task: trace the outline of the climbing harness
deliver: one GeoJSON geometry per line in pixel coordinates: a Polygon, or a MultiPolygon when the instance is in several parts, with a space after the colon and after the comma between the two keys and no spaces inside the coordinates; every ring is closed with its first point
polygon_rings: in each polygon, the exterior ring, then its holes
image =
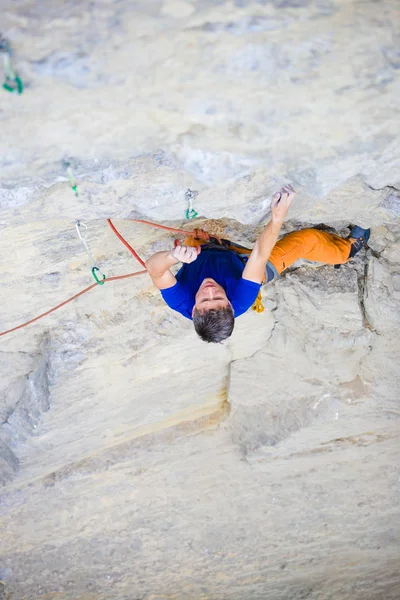
{"type": "Polygon", "coordinates": [[[71,166],[71,163],[67,159],[63,159],[62,164],[67,174],[68,179],[72,189],[76,197],[78,197],[77,183],[76,183],[71,166]]]}
{"type": "Polygon", "coordinates": [[[193,200],[197,197],[198,193],[197,191],[191,190],[190,188],[186,191],[185,196],[185,198],[187,202],[188,206],[185,213],[185,218],[188,220],[193,219],[198,216],[198,214],[193,207],[193,200]]]}
{"type": "MultiPolygon", "coordinates": [[[[106,279],[104,275],[102,281],[96,277],[97,266],[93,265],[92,272],[96,282],[59,304],[45,312],[19,325],[0,333],[0,337],[23,328],[33,323],[57,310],[98,286],[109,282],[138,276],[147,273],[146,269],[129,274],[109,277],[106,279]]],[[[187,236],[185,243],[191,238],[193,241],[206,243],[211,241],[220,244],[227,242],[231,245],[229,249],[236,251],[240,254],[250,255],[251,250],[240,246],[236,246],[227,240],[222,240],[201,229],[196,229],[189,231],[178,229],[139,219],[128,219],[134,222],[140,223],[160,229],[187,236]]],[[[117,236],[144,268],[145,263],[117,230],[109,218],[107,221],[110,227],[117,236]]],[[[86,236],[83,236],[80,228],[83,227],[87,230],[87,226],[81,222],[76,222],[76,227],[78,235],[84,245],[92,264],[94,263],[90,250],[87,243],[86,236]]],[[[261,302],[261,295],[260,292],[252,308],[257,312],[262,312],[264,309],[261,302]]]]}
{"type": "Polygon", "coordinates": [[[102,276],[102,280],[99,279],[96,272],[100,271],[98,267],[96,266],[95,261],[91,253],[87,240],[87,234],[82,236],[81,227],[82,227],[87,231],[88,228],[87,225],[80,221],[76,221],[75,226],[78,236],[84,246],[86,251],[88,255],[91,266],[91,272],[95,280],[98,285],[103,285],[106,277],[103,273],[102,276]]]}
{"type": "Polygon", "coordinates": [[[3,88],[10,93],[17,92],[18,94],[22,94],[24,87],[22,81],[18,75],[14,71],[12,66],[11,59],[12,52],[9,44],[7,40],[0,36],[0,53],[2,54],[5,74],[5,80],[3,84],[3,88]]]}

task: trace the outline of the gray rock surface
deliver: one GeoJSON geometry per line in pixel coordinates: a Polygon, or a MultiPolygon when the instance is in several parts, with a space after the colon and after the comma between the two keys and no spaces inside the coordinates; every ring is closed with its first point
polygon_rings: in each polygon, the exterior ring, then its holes
{"type": "Polygon", "coordinates": [[[324,222],[347,236],[350,222],[372,227],[370,248],[340,269],[301,262],[263,290],[264,314],[249,312],[237,321],[234,334],[225,344],[212,348],[196,338],[191,324],[166,307],[146,275],[105,284],[30,326],[0,338],[0,600],[398,600],[400,596],[399,426],[400,244],[399,5],[397,1],[285,0],[187,0],[66,2],[2,0],[1,32],[13,47],[13,65],[27,87],[22,95],[0,93],[1,146],[0,201],[1,333],[47,310],[92,283],[89,259],[74,227],[77,218],[87,225],[87,240],[97,265],[109,277],[141,269],[105,223],[109,216],[143,258],[171,245],[173,236],[124,219],[139,217],[187,229],[204,224],[245,245],[252,245],[268,219],[271,194],[288,180],[299,190],[284,231],[324,222]],[[193,203],[200,217],[187,223],[185,193],[188,187],[199,192],[193,203]],[[78,185],[78,197],[71,191],[65,160],[78,185]]]}

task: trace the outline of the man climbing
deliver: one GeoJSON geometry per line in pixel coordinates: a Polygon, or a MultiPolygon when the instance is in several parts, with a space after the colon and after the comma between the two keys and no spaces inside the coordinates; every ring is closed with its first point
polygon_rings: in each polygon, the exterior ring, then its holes
{"type": "Polygon", "coordinates": [[[348,240],[336,235],[315,229],[306,229],[293,232],[277,241],[282,225],[296,194],[291,185],[286,185],[273,196],[271,207],[272,211],[271,219],[257,240],[247,260],[243,259],[240,252],[231,250],[227,246],[216,243],[206,243],[201,246],[189,237],[184,246],[177,246],[173,250],[157,252],[146,261],[146,267],[155,285],[160,291],[165,302],[174,310],[193,321],[196,332],[205,342],[221,342],[232,334],[235,318],[247,311],[254,304],[263,281],[269,282],[300,258],[335,265],[344,264],[367,244],[371,232],[355,225],[348,240]],[[184,264],[175,276],[170,272],[170,267],[180,262],[184,264]],[[195,242],[195,248],[188,245],[195,242]]]}

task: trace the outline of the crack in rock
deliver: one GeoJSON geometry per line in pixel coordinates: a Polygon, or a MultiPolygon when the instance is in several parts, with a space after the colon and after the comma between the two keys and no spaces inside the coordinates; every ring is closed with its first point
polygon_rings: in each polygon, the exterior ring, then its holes
{"type": "Polygon", "coordinates": [[[48,411],[50,407],[49,372],[49,339],[46,335],[42,343],[37,367],[24,377],[25,382],[18,391],[19,398],[14,408],[7,418],[0,426],[0,485],[10,481],[19,468],[19,462],[16,450],[19,444],[24,442],[33,435],[43,412],[48,411]]]}
{"type": "Polygon", "coordinates": [[[369,265],[368,260],[365,261],[362,273],[359,272],[359,270],[356,270],[357,274],[358,298],[361,313],[363,322],[363,327],[367,328],[378,335],[378,333],[372,325],[368,319],[366,312],[365,303],[365,291],[369,265]]]}

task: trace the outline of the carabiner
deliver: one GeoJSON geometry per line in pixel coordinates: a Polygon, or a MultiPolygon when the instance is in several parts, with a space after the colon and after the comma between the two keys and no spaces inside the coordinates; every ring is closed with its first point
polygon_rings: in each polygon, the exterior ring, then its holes
{"type": "Polygon", "coordinates": [[[75,223],[76,230],[81,241],[86,241],[86,235],[84,236],[83,237],[80,229],[82,227],[84,227],[87,232],[87,230],[88,228],[86,224],[78,220],[75,223]]]}
{"type": "Polygon", "coordinates": [[[19,94],[22,94],[24,87],[21,79],[14,71],[12,67],[11,60],[11,55],[12,53],[9,45],[7,41],[0,37],[0,51],[3,55],[4,68],[6,73],[5,80],[2,87],[7,91],[11,93],[16,92],[19,94]]]}
{"type": "Polygon", "coordinates": [[[16,75],[15,77],[6,76],[5,82],[3,84],[3,88],[7,91],[12,93],[16,91],[18,94],[22,94],[23,90],[24,89],[23,84],[19,76],[16,75]]]}
{"type": "Polygon", "coordinates": [[[95,266],[90,269],[95,280],[98,285],[103,285],[105,281],[106,277],[103,273],[102,275],[103,280],[99,280],[99,278],[98,278],[95,271],[99,271],[99,268],[95,266]]]}
{"type": "Polygon", "coordinates": [[[187,220],[192,219],[198,216],[198,213],[192,208],[188,208],[185,213],[185,217],[187,220]]]}
{"type": "Polygon", "coordinates": [[[185,218],[189,220],[189,219],[193,219],[198,216],[198,214],[193,207],[192,201],[197,197],[198,193],[197,191],[192,190],[188,188],[185,194],[185,198],[188,204],[188,208],[185,212],[185,218]]]}

